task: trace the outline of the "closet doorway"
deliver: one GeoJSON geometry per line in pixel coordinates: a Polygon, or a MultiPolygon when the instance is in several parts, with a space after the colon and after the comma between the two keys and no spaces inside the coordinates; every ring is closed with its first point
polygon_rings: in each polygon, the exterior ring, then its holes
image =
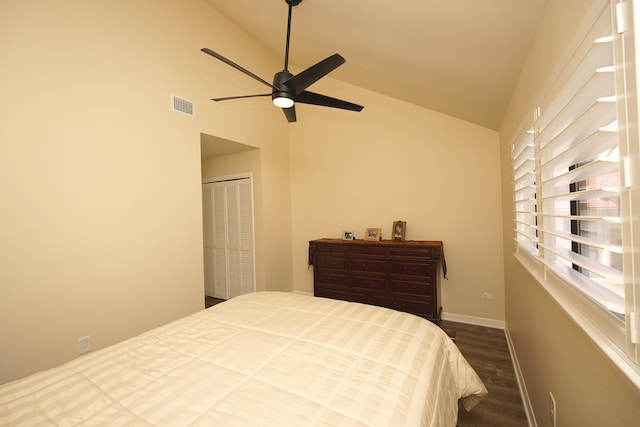
{"type": "Polygon", "coordinates": [[[243,294],[255,291],[255,266],[253,202],[253,179],[251,174],[205,179],[202,188],[203,202],[203,228],[205,288],[206,296],[222,299],[227,299],[243,294]]]}

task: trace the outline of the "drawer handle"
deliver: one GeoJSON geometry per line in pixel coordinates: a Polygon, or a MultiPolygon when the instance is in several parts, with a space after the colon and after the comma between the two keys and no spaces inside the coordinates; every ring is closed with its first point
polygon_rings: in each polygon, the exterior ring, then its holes
{"type": "Polygon", "coordinates": [[[415,267],[410,267],[404,266],[403,269],[403,271],[410,272],[415,272],[417,271],[415,267]]]}

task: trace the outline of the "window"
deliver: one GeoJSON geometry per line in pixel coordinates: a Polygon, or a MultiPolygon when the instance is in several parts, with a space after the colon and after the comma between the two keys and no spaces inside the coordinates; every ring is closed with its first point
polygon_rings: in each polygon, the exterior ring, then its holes
{"type": "Polygon", "coordinates": [[[640,233],[634,230],[632,205],[640,203],[631,177],[638,168],[638,121],[635,90],[634,43],[630,38],[631,0],[615,0],[601,11],[584,40],[547,95],[535,109],[531,123],[515,140],[512,149],[514,189],[514,226],[517,256],[566,310],[623,369],[631,367],[639,387],[637,303],[635,296],[640,290],[639,267],[634,248],[640,247],[640,233]]]}

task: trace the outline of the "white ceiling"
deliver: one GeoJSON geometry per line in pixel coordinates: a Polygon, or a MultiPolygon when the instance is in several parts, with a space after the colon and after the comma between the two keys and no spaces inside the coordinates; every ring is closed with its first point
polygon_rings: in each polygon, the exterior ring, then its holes
{"type": "MultiPolygon", "coordinates": [[[[499,128],[545,4],[545,0],[304,0],[293,11],[291,35],[290,65],[304,69],[335,53],[341,54],[348,61],[329,75],[334,78],[493,129],[499,128]]],[[[206,0],[210,5],[284,59],[288,4],[283,0],[206,0]]],[[[260,76],[269,82],[273,76],[260,76]]],[[[216,45],[208,46],[215,51],[216,45]]]]}

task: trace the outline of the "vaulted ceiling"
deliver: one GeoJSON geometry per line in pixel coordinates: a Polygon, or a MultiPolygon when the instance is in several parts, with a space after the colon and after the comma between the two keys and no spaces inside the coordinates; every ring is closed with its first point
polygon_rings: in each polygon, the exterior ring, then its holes
{"type": "MultiPolygon", "coordinates": [[[[499,128],[547,0],[304,0],[293,11],[291,38],[290,64],[303,69],[334,53],[340,53],[348,61],[329,75],[334,78],[493,129],[499,128]]],[[[205,0],[213,7],[279,56],[284,57],[288,5],[285,0],[205,0]]],[[[272,76],[260,76],[270,81],[272,76]]]]}

